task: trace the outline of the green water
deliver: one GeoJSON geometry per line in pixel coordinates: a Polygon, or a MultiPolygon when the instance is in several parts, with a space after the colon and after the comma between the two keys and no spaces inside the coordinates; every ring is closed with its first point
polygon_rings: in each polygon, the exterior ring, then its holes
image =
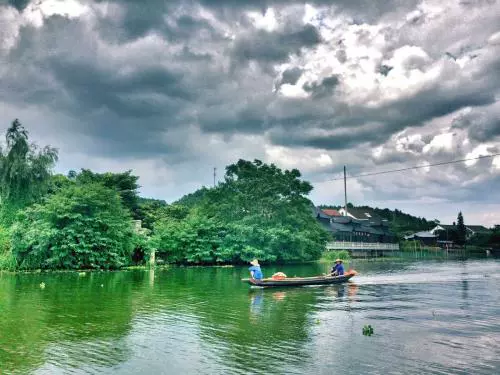
{"type": "MultiPolygon", "coordinates": [[[[251,289],[239,279],[247,276],[247,268],[176,268],[152,271],[127,271],[111,273],[90,273],[82,277],[76,273],[44,274],[0,274],[0,373],[67,374],[101,373],[108,374],[329,374],[340,371],[349,374],[500,374],[500,262],[496,260],[466,261],[414,261],[384,262],[354,261],[353,265],[361,274],[346,285],[311,287],[275,290],[251,289]],[[362,327],[368,323],[375,329],[372,337],[363,336],[362,327]]],[[[326,272],[328,265],[310,264],[278,268],[289,275],[311,275],[326,272]]],[[[266,267],[263,272],[268,275],[279,269],[266,267]]]]}

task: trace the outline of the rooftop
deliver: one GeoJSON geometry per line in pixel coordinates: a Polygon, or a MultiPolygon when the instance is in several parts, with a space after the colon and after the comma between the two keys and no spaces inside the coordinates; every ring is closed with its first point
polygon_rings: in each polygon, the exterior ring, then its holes
{"type": "MultiPolygon", "coordinates": [[[[382,223],[386,221],[386,220],[381,217],[377,214],[376,214],[374,210],[370,208],[363,208],[357,207],[355,208],[347,208],[347,211],[348,215],[353,217],[356,219],[360,220],[369,221],[371,225],[382,225],[382,223]]],[[[340,211],[344,211],[342,208],[340,211]]]]}
{"type": "Polygon", "coordinates": [[[330,216],[334,217],[335,216],[341,216],[341,215],[337,210],[333,209],[321,209],[322,212],[327,215],[330,216]]]}

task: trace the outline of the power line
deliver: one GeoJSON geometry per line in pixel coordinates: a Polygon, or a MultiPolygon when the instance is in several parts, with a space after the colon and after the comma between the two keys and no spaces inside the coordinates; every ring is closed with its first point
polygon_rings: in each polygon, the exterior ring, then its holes
{"type": "MultiPolygon", "coordinates": [[[[391,173],[404,171],[417,169],[451,164],[468,161],[477,160],[485,158],[491,158],[496,156],[500,156],[500,153],[495,154],[480,156],[474,158],[470,158],[438,163],[410,167],[379,172],[375,172],[345,177],[348,179],[363,177],[378,175],[391,173]]],[[[342,180],[345,178],[343,177],[339,178],[335,178],[330,181],[342,180]]]]}

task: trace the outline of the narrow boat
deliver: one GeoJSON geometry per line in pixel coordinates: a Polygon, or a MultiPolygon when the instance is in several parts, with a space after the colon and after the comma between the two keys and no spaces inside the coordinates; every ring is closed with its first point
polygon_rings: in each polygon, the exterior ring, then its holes
{"type": "Polygon", "coordinates": [[[358,273],[355,271],[347,271],[344,275],[338,276],[328,276],[326,275],[310,277],[292,277],[278,278],[266,278],[261,280],[251,279],[253,278],[241,279],[247,282],[252,286],[265,287],[278,287],[293,286],[316,285],[321,285],[334,284],[346,282],[358,273]]]}

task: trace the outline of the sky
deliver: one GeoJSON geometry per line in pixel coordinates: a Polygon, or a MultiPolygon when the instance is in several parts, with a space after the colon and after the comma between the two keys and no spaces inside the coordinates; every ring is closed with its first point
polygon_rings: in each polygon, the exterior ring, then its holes
{"type": "MultiPolygon", "coordinates": [[[[344,196],[342,177],[345,164],[348,176],[470,158],[500,153],[500,1],[494,0],[314,0],[307,2],[288,0],[115,0],[0,0],[0,131],[4,131],[16,117],[21,121],[37,144],[59,148],[58,172],[88,168],[98,172],[131,170],[140,177],[141,195],[173,201],[213,181],[213,168],[217,167],[217,180],[223,179],[224,167],[241,159],[258,159],[286,169],[297,168],[314,187],[310,197],[315,204],[343,204],[344,196]]],[[[347,180],[348,202],[395,209],[450,224],[462,210],[466,224],[500,225],[500,156],[483,159],[347,180]]]]}

